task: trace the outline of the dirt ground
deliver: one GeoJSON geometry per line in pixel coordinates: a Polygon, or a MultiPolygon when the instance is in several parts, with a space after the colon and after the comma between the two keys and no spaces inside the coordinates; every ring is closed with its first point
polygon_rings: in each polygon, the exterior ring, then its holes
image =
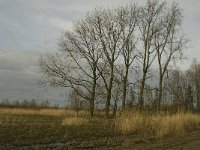
{"type": "Polygon", "coordinates": [[[196,130],[192,132],[191,132],[186,135],[182,137],[169,137],[157,140],[145,141],[144,141],[137,139],[133,136],[128,136],[124,137],[124,141],[121,146],[119,146],[112,149],[114,149],[118,150],[122,149],[139,150],[176,150],[200,150],[200,130],[196,130]]]}
{"type": "MultiPolygon", "coordinates": [[[[9,147],[9,149],[25,150],[30,149],[37,150],[42,149],[55,150],[53,149],[59,150],[63,150],[67,149],[71,150],[78,149],[87,149],[102,150],[100,149],[115,150],[199,150],[200,148],[200,130],[197,130],[190,133],[183,137],[169,137],[157,140],[145,141],[141,140],[137,138],[133,135],[122,136],[116,137],[102,137],[90,139],[85,140],[85,139],[80,140],[80,139],[77,140],[75,139],[72,141],[60,143],[42,144],[27,146],[9,147]]],[[[2,150],[7,149],[6,147],[1,147],[2,150]]]]}
{"type": "Polygon", "coordinates": [[[168,137],[160,139],[140,140],[143,139],[149,139],[149,137],[145,138],[139,138],[135,134],[130,135],[126,135],[118,134],[113,127],[107,126],[101,126],[98,124],[102,124],[102,120],[90,122],[89,124],[83,125],[72,126],[68,125],[64,126],[62,124],[64,117],[62,116],[58,116],[30,114],[0,114],[0,150],[64,150],[68,149],[72,150],[77,149],[97,149],[101,150],[108,149],[121,150],[125,149],[136,150],[156,150],[160,149],[175,150],[200,150],[200,129],[192,131],[181,137],[168,137]]]}

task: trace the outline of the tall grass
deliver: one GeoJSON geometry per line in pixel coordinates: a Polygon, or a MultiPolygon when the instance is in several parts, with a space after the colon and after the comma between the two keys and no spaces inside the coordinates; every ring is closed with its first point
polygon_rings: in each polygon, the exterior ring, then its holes
{"type": "Polygon", "coordinates": [[[196,114],[188,113],[180,113],[169,115],[171,114],[146,114],[138,112],[125,112],[116,117],[116,126],[120,132],[125,133],[129,133],[136,134],[140,136],[151,138],[151,137],[155,137],[176,136],[181,136],[188,132],[188,131],[193,130],[199,127],[200,123],[200,115],[196,114]]]}
{"type": "Polygon", "coordinates": [[[112,131],[116,131],[117,133],[134,134],[138,135],[145,138],[152,138],[156,137],[158,138],[168,136],[180,136],[185,135],[188,131],[196,129],[200,126],[200,115],[187,112],[179,112],[175,114],[162,113],[156,114],[151,114],[143,112],[133,111],[119,112],[116,117],[117,118],[111,119],[107,119],[103,118],[101,113],[99,112],[98,116],[90,119],[88,111],[80,111],[78,118],[75,110],[71,110],[59,109],[22,109],[0,108],[0,115],[5,115],[9,117],[13,115],[36,115],[53,116],[62,117],[61,125],[66,126],[71,126],[94,125],[98,125],[103,130],[108,130],[112,127],[112,131]]]}

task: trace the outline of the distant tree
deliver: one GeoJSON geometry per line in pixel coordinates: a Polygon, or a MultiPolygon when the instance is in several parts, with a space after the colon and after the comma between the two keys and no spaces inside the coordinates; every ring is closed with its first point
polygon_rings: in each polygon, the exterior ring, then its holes
{"type": "Polygon", "coordinates": [[[32,99],[29,103],[29,107],[35,108],[38,107],[38,104],[36,99],[32,99]]]}
{"type": "Polygon", "coordinates": [[[150,85],[146,85],[145,88],[145,100],[149,106],[153,101],[154,97],[153,96],[153,92],[150,85]]]}
{"type": "Polygon", "coordinates": [[[15,100],[12,104],[12,106],[16,107],[20,107],[21,105],[20,106],[20,101],[19,100],[15,100]]]}
{"type": "Polygon", "coordinates": [[[6,99],[2,99],[1,106],[5,107],[9,107],[10,106],[10,102],[9,102],[8,98],[4,98],[6,99]]]}
{"type": "Polygon", "coordinates": [[[80,93],[81,92],[79,88],[75,89],[77,90],[72,90],[72,91],[69,95],[69,99],[70,105],[72,109],[76,110],[77,114],[78,117],[79,113],[79,112],[82,108],[83,103],[82,99],[78,93],[79,92],[80,93]]]}
{"type": "Polygon", "coordinates": [[[40,107],[46,108],[50,107],[50,104],[48,100],[45,101],[40,103],[39,106],[40,107]]]}
{"type": "Polygon", "coordinates": [[[196,102],[197,102],[196,104],[197,110],[200,110],[200,64],[197,63],[196,58],[195,60],[194,58],[193,63],[188,71],[188,74],[194,87],[196,95],[196,102]]]}
{"type": "Polygon", "coordinates": [[[164,86],[168,89],[168,93],[169,92],[171,96],[168,98],[171,102],[171,104],[177,107],[181,107],[185,105],[184,104],[186,98],[186,94],[188,83],[187,79],[185,75],[185,72],[181,71],[177,69],[175,70],[174,70],[170,73],[169,78],[167,82],[167,85],[164,86]]]}
{"type": "Polygon", "coordinates": [[[29,104],[28,100],[23,100],[20,104],[21,107],[29,107],[29,104]]]}
{"type": "Polygon", "coordinates": [[[188,85],[186,93],[186,97],[185,102],[186,109],[191,110],[193,109],[193,94],[191,85],[188,85]]]}
{"type": "Polygon", "coordinates": [[[59,104],[55,104],[51,107],[54,108],[59,108],[59,104]]]}
{"type": "Polygon", "coordinates": [[[133,108],[133,107],[136,103],[136,95],[133,89],[133,87],[131,87],[130,90],[129,94],[130,94],[129,98],[130,97],[128,100],[126,106],[127,104],[127,108],[133,108]]]}

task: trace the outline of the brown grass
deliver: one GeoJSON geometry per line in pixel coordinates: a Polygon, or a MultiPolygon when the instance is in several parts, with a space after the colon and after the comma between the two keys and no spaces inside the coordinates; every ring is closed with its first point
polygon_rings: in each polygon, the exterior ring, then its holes
{"type": "MultiPolygon", "coordinates": [[[[61,116],[76,117],[77,115],[76,111],[72,110],[60,109],[32,109],[14,108],[0,108],[0,114],[13,115],[39,115],[56,116],[61,116]]],[[[88,114],[88,112],[84,111],[80,111],[79,114],[81,117],[89,115],[88,114]]]]}
{"type": "Polygon", "coordinates": [[[14,108],[0,108],[0,114],[11,115],[26,115],[24,114],[29,115],[31,115],[38,114],[39,110],[33,109],[28,109],[14,108]]]}
{"type": "Polygon", "coordinates": [[[168,136],[180,136],[185,135],[188,131],[193,130],[199,127],[200,123],[200,114],[193,114],[188,112],[184,113],[178,112],[180,113],[170,115],[166,113],[154,114],[142,113],[135,111],[129,111],[118,114],[116,118],[109,120],[102,118],[100,112],[99,113],[100,117],[96,117],[92,119],[89,117],[89,113],[86,111],[80,111],[78,118],[76,111],[72,110],[58,109],[35,109],[5,108],[0,108],[0,114],[8,116],[17,115],[34,115],[53,116],[57,116],[62,117],[61,125],[66,126],[76,126],[87,125],[93,123],[101,125],[102,129],[107,129],[111,128],[120,133],[131,134],[135,134],[140,136],[149,138],[154,137],[159,137],[157,138],[168,136]]]}
{"type": "Polygon", "coordinates": [[[196,114],[188,113],[179,113],[171,115],[167,114],[153,114],[153,115],[136,112],[133,112],[129,113],[125,112],[118,116],[116,120],[116,125],[119,131],[123,133],[135,133],[141,136],[152,138],[150,137],[155,137],[176,136],[181,136],[188,132],[188,131],[193,130],[199,127],[200,123],[200,115],[196,114]]]}
{"type": "Polygon", "coordinates": [[[75,126],[73,125],[77,126],[85,124],[88,122],[88,119],[84,118],[76,117],[70,117],[63,119],[62,124],[63,125],[64,125],[75,126]]]}

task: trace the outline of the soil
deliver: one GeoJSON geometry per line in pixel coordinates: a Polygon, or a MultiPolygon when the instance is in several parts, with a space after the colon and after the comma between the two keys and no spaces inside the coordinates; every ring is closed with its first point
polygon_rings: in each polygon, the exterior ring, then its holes
{"type": "Polygon", "coordinates": [[[127,149],[134,150],[132,149],[137,150],[200,150],[200,130],[197,130],[193,131],[184,136],[180,137],[168,137],[161,139],[144,141],[139,139],[137,139],[133,136],[126,136],[122,145],[115,148],[117,150],[124,149],[129,150],[127,149]]]}
{"type": "Polygon", "coordinates": [[[183,137],[169,137],[155,140],[155,139],[145,141],[137,138],[133,135],[122,136],[116,137],[102,137],[84,140],[85,139],[75,139],[61,143],[56,143],[28,145],[18,145],[17,147],[13,146],[6,147],[4,144],[4,146],[0,146],[0,149],[17,149],[21,150],[34,149],[32,150],[41,149],[54,149],[58,150],[73,149],[97,149],[102,150],[100,149],[117,150],[199,150],[200,148],[200,130],[197,130],[190,133],[183,137]]]}
{"type": "Polygon", "coordinates": [[[200,150],[200,129],[194,130],[181,137],[167,137],[160,139],[139,138],[135,135],[122,135],[115,132],[114,128],[109,127],[105,127],[99,126],[100,122],[94,122],[87,125],[77,126],[62,126],[61,123],[63,119],[62,117],[52,116],[28,115],[0,115],[0,150],[41,150],[47,150],[84,149],[108,149],[121,150],[125,149],[136,150],[176,150],[200,150]],[[150,139],[148,140],[142,140],[144,139],[150,139]]]}

